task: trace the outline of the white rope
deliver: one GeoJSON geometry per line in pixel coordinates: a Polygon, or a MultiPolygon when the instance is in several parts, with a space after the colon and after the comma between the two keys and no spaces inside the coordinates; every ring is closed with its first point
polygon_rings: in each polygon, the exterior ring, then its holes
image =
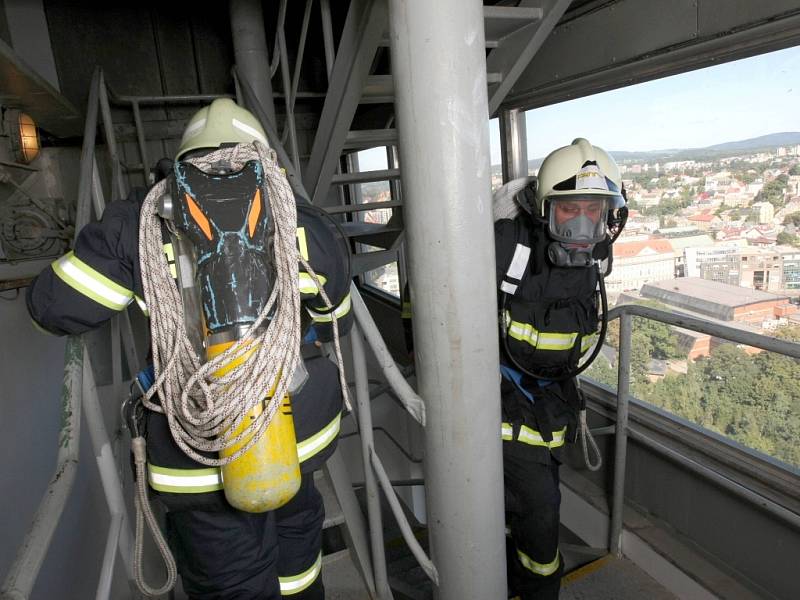
{"type": "MultiPolygon", "coordinates": [[[[327,308],[332,307],[316,274],[299,255],[296,242],[297,215],[294,195],[271,150],[257,142],[224,149],[187,161],[208,172],[215,163],[224,162],[239,170],[247,161],[256,160],[263,164],[265,185],[261,196],[269,199],[274,225],[273,247],[276,271],[276,281],[270,296],[256,320],[238,341],[220,355],[206,362],[196,353],[186,333],[180,293],[171,276],[162,247],[161,219],[156,212],[157,199],[164,195],[166,182],[160,182],[147,195],[141,213],[139,250],[145,298],[150,313],[153,356],[156,380],[143,399],[146,407],[166,415],[172,435],[179,447],[194,460],[207,466],[222,466],[238,458],[257,442],[265,432],[287,391],[300,357],[300,298],[298,278],[298,261],[302,262],[316,282],[327,308]],[[218,452],[239,444],[246,440],[240,448],[225,458],[211,458],[201,453],[218,452]],[[239,358],[242,362],[217,379],[213,374],[239,358]],[[251,410],[264,406],[257,418],[250,419],[251,410]],[[159,395],[160,405],[150,400],[155,394],[159,395]],[[244,420],[246,426],[234,434],[244,420]]],[[[337,355],[342,366],[335,320],[333,315],[337,355]]]]}

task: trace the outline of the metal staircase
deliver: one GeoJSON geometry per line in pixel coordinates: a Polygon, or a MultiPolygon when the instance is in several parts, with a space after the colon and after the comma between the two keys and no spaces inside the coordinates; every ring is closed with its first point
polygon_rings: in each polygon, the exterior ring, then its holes
{"type": "MultiPolygon", "coordinates": [[[[344,224],[346,233],[356,241],[383,249],[379,257],[356,256],[354,264],[357,273],[394,261],[403,229],[402,208],[398,184],[390,202],[384,205],[359,206],[351,204],[335,206],[339,195],[332,192],[338,187],[380,181],[398,182],[401,177],[400,164],[393,164],[386,170],[337,174],[337,167],[348,154],[375,147],[398,146],[397,128],[361,129],[357,113],[359,106],[384,104],[393,121],[395,99],[393,77],[389,74],[373,73],[381,55],[389,44],[387,1],[354,0],[351,4],[330,76],[331,85],[326,96],[312,150],[303,178],[312,202],[334,213],[354,215],[369,208],[392,208],[393,216],[387,224],[362,223],[356,218],[344,224]]],[[[569,5],[571,0],[523,0],[515,6],[500,5],[483,7],[490,105],[490,116],[496,113],[506,95],[569,5]]]]}

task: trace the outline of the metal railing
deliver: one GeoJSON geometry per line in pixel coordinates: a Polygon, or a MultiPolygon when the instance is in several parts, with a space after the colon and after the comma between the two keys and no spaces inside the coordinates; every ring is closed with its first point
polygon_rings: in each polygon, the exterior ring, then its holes
{"type": "MultiPolygon", "coordinates": [[[[133,582],[133,537],[122,492],[122,486],[112,450],[112,446],[103,418],[93,373],[85,343],[79,336],[69,336],[66,347],[62,404],[63,423],[59,436],[59,452],[56,472],[44,495],[31,527],[0,590],[1,600],[28,600],[72,488],[78,464],[78,449],[80,445],[80,419],[83,408],[111,520],[106,542],[103,564],[96,592],[97,600],[108,600],[118,548],[122,557],[129,582],[133,582]]],[[[81,157],[76,216],[76,234],[91,220],[92,210],[99,219],[106,207],[95,154],[96,131],[98,123],[98,110],[102,115],[104,132],[112,164],[112,186],[115,194],[125,195],[125,189],[102,70],[98,68],[94,73],[90,90],[81,157]]],[[[124,352],[129,373],[137,373],[139,364],[128,313],[124,311],[113,317],[111,325],[111,352],[113,389],[120,395],[122,388],[122,356],[124,352]]]]}
{"type": "MultiPolygon", "coordinates": [[[[630,391],[630,373],[632,318],[636,316],[710,335],[794,358],[800,358],[800,343],[790,342],[743,330],[688,315],[660,310],[640,305],[631,304],[617,307],[609,311],[609,320],[620,318],[616,425],[615,430],[615,455],[609,548],[616,557],[622,556],[622,523],[625,483],[627,440],[630,433],[628,426],[630,391]]],[[[632,434],[634,439],[712,481],[734,495],[754,504],[790,525],[800,530],[800,516],[717,472],[641,434],[632,434]]]]}
{"type": "Polygon", "coordinates": [[[58,438],[59,449],[55,469],[34,517],[33,522],[0,589],[0,600],[28,600],[68,498],[71,492],[77,471],[81,416],[81,392],[83,373],[83,344],[77,336],[71,336],[66,343],[61,405],[62,420],[58,438]]]}

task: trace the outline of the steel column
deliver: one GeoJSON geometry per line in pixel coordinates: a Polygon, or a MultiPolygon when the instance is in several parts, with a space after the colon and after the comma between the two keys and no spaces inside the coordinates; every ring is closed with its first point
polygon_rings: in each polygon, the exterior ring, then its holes
{"type": "Polygon", "coordinates": [[[527,139],[526,130],[525,113],[517,109],[503,110],[499,113],[500,136],[503,181],[507,182],[522,177],[528,176],[527,139]]]}
{"type": "Polygon", "coordinates": [[[619,559],[622,555],[622,523],[624,500],[628,421],[631,343],[632,323],[633,317],[627,314],[622,314],[620,318],[619,347],[619,358],[617,406],[615,445],[615,454],[611,520],[609,549],[619,559]]]}
{"type": "Polygon", "coordinates": [[[267,118],[272,126],[277,129],[277,124],[270,77],[270,65],[264,27],[264,19],[260,0],[230,0],[230,17],[236,64],[239,72],[251,85],[256,98],[265,112],[267,118]]]}
{"type": "Polygon", "coordinates": [[[441,581],[434,595],[441,600],[503,598],[506,586],[496,300],[493,231],[490,191],[487,82],[484,44],[483,7],[479,0],[440,0],[436,2],[390,0],[390,34],[400,157],[410,258],[417,372],[421,397],[426,401],[426,454],[427,508],[432,557],[441,581]]]}

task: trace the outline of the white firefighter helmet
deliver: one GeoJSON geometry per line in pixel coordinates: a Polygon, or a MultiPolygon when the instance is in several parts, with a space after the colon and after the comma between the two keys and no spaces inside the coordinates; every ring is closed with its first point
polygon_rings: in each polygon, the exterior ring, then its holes
{"type": "Polygon", "coordinates": [[[539,171],[535,198],[537,215],[548,220],[550,236],[561,242],[590,243],[602,241],[606,233],[607,214],[625,205],[620,172],[613,158],[604,149],[591,145],[585,138],[577,138],[569,145],[551,152],[544,160],[539,171]]]}
{"type": "Polygon", "coordinates": [[[185,154],[193,150],[208,148],[216,148],[225,143],[250,143],[256,140],[269,147],[266,135],[258,119],[251,113],[228,98],[219,98],[193,115],[184,131],[176,159],[180,159],[185,154]]]}

